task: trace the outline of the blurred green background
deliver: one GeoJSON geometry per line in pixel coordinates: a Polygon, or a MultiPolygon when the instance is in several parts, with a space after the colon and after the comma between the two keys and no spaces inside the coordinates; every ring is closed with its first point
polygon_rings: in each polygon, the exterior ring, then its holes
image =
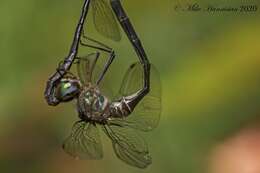
{"type": "MultiPolygon", "coordinates": [[[[153,164],[145,170],[140,170],[129,166],[117,159],[107,138],[103,137],[104,147],[104,159],[100,161],[77,161],[65,154],[61,148],[62,141],[70,131],[72,124],[77,118],[73,103],[63,104],[56,107],[49,107],[43,97],[46,81],[56,68],[59,61],[67,55],[83,1],[84,0],[32,0],[20,1],[0,0],[0,49],[1,53],[0,84],[0,172],[40,173],[103,172],[123,172],[127,173],[142,172],[156,173],[160,172],[193,173],[200,173],[207,172],[208,159],[213,148],[245,126],[258,121],[260,113],[260,11],[253,13],[218,13],[196,12],[179,12],[174,10],[176,4],[195,3],[191,1],[151,0],[124,0],[123,4],[129,15],[142,41],[152,63],[156,65],[161,75],[162,85],[162,113],[159,127],[146,135],[150,150],[153,157],[153,164]]],[[[118,56],[113,65],[115,92],[122,79],[122,75],[130,63],[138,60],[124,34],[121,43],[113,43],[101,37],[90,27],[89,32],[92,36],[103,40],[114,47],[118,56]]],[[[229,1],[219,0],[211,1],[195,1],[203,5],[213,4],[238,6],[244,4],[237,0],[229,1]]],[[[260,9],[260,0],[252,0],[250,4],[257,4],[260,9]]]]}

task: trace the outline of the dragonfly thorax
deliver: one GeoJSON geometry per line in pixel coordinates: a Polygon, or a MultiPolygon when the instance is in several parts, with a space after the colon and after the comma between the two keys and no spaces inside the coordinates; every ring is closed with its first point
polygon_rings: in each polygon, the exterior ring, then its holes
{"type": "Polygon", "coordinates": [[[78,101],[78,106],[80,114],[84,114],[79,116],[81,117],[81,118],[85,120],[99,121],[105,117],[104,113],[105,114],[109,104],[108,99],[100,93],[99,89],[96,87],[87,87],[83,89],[79,96],[78,101]]]}

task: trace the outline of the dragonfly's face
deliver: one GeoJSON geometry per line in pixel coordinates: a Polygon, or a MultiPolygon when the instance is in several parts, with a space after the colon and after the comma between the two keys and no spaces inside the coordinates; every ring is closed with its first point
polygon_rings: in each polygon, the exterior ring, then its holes
{"type": "Polygon", "coordinates": [[[57,86],[56,91],[56,96],[59,101],[64,102],[69,101],[75,98],[80,92],[80,82],[76,79],[71,78],[67,77],[69,78],[63,78],[57,86]]]}
{"type": "Polygon", "coordinates": [[[80,111],[84,113],[88,118],[90,118],[94,116],[101,116],[105,111],[108,105],[108,99],[100,93],[100,91],[96,88],[94,88],[90,87],[92,88],[87,88],[83,90],[79,96],[79,101],[78,99],[80,111]]]}

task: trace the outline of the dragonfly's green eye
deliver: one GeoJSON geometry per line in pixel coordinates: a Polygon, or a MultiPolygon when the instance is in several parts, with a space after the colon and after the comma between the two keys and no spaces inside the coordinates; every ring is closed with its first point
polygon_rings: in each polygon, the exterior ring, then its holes
{"type": "Polygon", "coordinates": [[[57,98],[61,101],[67,101],[72,100],[79,92],[79,88],[80,90],[79,84],[77,80],[68,79],[64,79],[58,84],[56,94],[57,98]]]}

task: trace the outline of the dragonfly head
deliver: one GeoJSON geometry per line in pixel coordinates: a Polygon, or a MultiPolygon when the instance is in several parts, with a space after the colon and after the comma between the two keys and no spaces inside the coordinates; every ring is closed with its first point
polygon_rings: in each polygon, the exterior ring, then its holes
{"type": "Polygon", "coordinates": [[[70,77],[65,77],[63,78],[62,78],[57,86],[56,91],[56,95],[57,99],[61,102],[66,102],[71,100],[78,96],[78,95],[80,92],[80,82],[76,78],[70,77]]]}
{"type": "Polygon", "coordinates": [[[98,116],[102,115],[106,109],[108,105],[108,99],[100,93],[100,91],[95,87],[92,87],[84,89],[83,90],[80,95],[78,101],[79,107],[82,113],[83,112],[87,117],[96,115],[98,116]]]}

